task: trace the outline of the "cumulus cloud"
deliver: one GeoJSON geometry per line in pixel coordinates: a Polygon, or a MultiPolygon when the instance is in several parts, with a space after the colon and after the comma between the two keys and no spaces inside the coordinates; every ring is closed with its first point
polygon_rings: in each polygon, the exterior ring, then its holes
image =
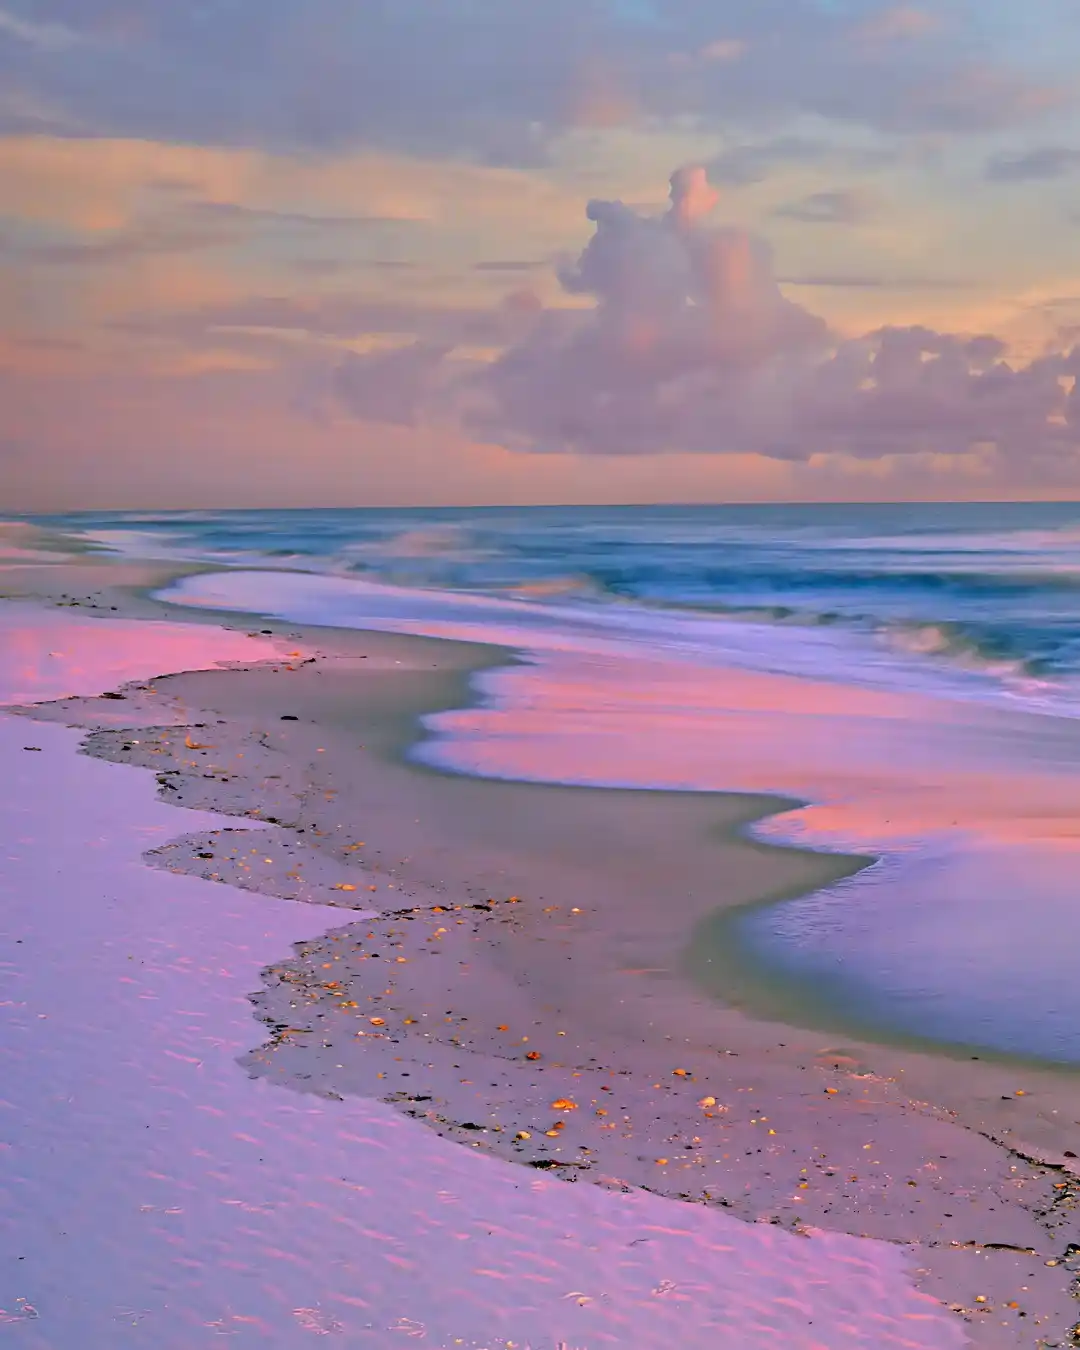
{"type": "Polygon", "coordinates": [[[467,417],[473,430],[520,449],[575,453],[750,452],[795,462],[833,453],[868,459],[917,454],[965,454],[976,448],[1034,460],[1075,457],[1080,446],[1080,347],[1022,363],[1009,362],[1005,345],[995,336],[942,333],[923,327],[887,327],[850,340],[831,333],[824,321],[782,295],[766,243],[744,230],[707,223],[716,196],[703,169],[685,169],[673,176],[670,209],[660,218],[645,217],[619,202],[592,201],[586,210],[597,231],[576,263],[564,269],[561,280],[568,292],[595,298],[592,310],[551,310],[539,315],[531,331],[471,382],[467,417]]]}
{"type": "MultiPolygon", "coordinates": [[[[299,359],[317,368],[324,411],[397,425],[437,422],[522,451],[581,454],[752,453],[793,462],[834,455],[857,459],[992,452],[1024,465],[1038,460],[1047,482],[1062,464],[1080,465],[1079,346],[1018,363],[996,337],[893,326],[854,337],[834,333],[823,319],[785,294],[767,241],[742,228],[715,222],[717,194],[704,167],[688,167],[673,175],[668,210],[648,215],[618,201],[592,200],[585,210],[595,232],[579,256],[557,273],[573,304],[549,308],[509,270],[502,304],[453,307],[339,292],[304,297],[257,296],[164,313],[128,314],[113,326],[195,349],[236,349],[288,364],[299,359]]],[[[787,277],[803,287],[882,287],[893,283],[886,277],[822,274],[787,277]]],[[[512,230],[503,242],[516,271],[523,251],[512,230]]]]}
{"type": "Polygon", "coordinates": [[[503,432],[536,446],[619,452],[654,449],[692,439],[697,434],[684,419],[701,409],[701,389],[707,384],[716,395],[725,384],[733,407],[740,389],[768,355],[796,362],[827,338],[824,322],[784,298],[776,282],[767,245],[740,229],[703,227],[717,197],[702,168],[679,170],[672,178],[670,208],[660,219],[645,218],[619,202],[591,201],[586,211],[597,232],[576,263],[564,269],[560,278],[567,292],[594,296],[597,305],[591,312],[553,311],[541,316],[531,334],[494,363],[481,380],[491,407],[471,415],[482,430],[503,432]]]}

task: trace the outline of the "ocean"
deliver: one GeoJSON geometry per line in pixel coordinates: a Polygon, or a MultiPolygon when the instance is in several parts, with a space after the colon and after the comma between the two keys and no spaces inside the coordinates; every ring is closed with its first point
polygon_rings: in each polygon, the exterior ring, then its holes
{"type": "MultiPolygon", "coordinates": [[[[763,662],[773,662],[777,639],[768,630],[830,628],[853,636],[837,648],[849,677],[852,660],[880,668],[883,656],[895,657],[891,678],[919,682],[935,668],[983,677],[982,688],[1072,705],[1080,688],[1080,503],[786,506],[782,505],[590,508],[362,509],[85,514],[52,517],[38,521],[108,551],[257,568],[300,570],[398,587],[497,597],[594,619],[602,608],[623,610],[623,626],[648,628],[660,610],[670,616],[665,632],[677,635],[676,615],[702,616],[759,629],[763,662]]],[[[779,646],[794,653],[800,636],[779,646]]]]}
{"type": "Polygon", "coordinates": [[[203,564],[161,593],[167,601],[304,623],[393,630],[498,643],[519,649],[521,660],[478,677],[475,706],[431,717],[413,757],[445,772],[614,787],[767,793],[787,798],[790,808],[754,827],[763,840],[856,854],[870,865],[827,891],[726,914],[688,938],[687,969],[715,993],[771,1015],[832,1031],[1066,1064],[1080,1063],[1080,988],[1073,956],[1080,936],[1080,505],[1076,504],[889,505],[359,510],[81,514],[34,521],[85,549],[203,564]]]}

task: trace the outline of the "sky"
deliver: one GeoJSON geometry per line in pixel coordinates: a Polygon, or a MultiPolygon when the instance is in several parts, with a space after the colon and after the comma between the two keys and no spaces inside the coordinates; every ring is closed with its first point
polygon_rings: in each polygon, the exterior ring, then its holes
{"type": "Polygon", "coordinates": [[[940,0],[927,6],[844,0],[187,0],[0,0],[0,511],[183,507],[691,501],[1078,498],[1080,490],[1080,201],[1080,12],[1067,0],[940,0]]]}

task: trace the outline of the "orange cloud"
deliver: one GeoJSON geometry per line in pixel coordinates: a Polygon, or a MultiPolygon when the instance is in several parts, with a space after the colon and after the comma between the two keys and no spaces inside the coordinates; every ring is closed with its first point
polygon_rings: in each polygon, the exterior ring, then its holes
{"type": "Polygon", "coordinates": [[[205,201],[255,209],[379,217],[454,227],[465,225],[485,232],[485,217],[522,226],[539,218],[549,229],[576,223],[580,207],[576,196],[543,176],[512,169],[366,152],[318,160],[262,151],[129,140],[69,139],[46,136],[0,137],[0,177],[5,183],[5,213],[24,220],[87,231],[128,228],[155,191],[186,192],[205,201]]]}
{"type": "Polygon", "coordinates": [[[545,176],[515,170],[367,153],[320,160],[256,151],[120,140],[69,140],[46,136],[0,137],[0,180],[5,184],[5,214],[39,231],[47,244],[0,273],[0,331],[34,331],[33,317],[48,312],[50,329],[81,337],[131,312],[192,310],[250,295],[333,291],[336,276],[291,271],[280,231],[292,229],[287,248],[297,252],[297,227],[329,222],[334,246],[355,252],[359,261],[404,240],[422,270],[414,274],[372,271],[363,276],[368,293],[403,297],[412,289],[423,304],[456,303],[490,295],[490,280],[472,270],[473,261],[498,255],[510,233],[533,256],[580,238],[579,189],[545,176]],[[364,221],[388,222],[381,234],[365,234],[364,221]]]}

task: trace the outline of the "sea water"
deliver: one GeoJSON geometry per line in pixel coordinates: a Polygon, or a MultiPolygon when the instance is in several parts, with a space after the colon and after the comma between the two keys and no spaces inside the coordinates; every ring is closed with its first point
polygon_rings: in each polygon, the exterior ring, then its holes
{"type": "Polygon", "coordinates": [[[795,506],[239,511],[64,516],[43,523],[77,533],[93,545],[137,554],[302,569],[405,586],[514,597],[588,608],[615,603],[746,618],[766,625],[841,627],[899,652],[992,672],[1002,679],[1051,683],[1080,673],[1080,504],[1038,503],[795,506]]]}

